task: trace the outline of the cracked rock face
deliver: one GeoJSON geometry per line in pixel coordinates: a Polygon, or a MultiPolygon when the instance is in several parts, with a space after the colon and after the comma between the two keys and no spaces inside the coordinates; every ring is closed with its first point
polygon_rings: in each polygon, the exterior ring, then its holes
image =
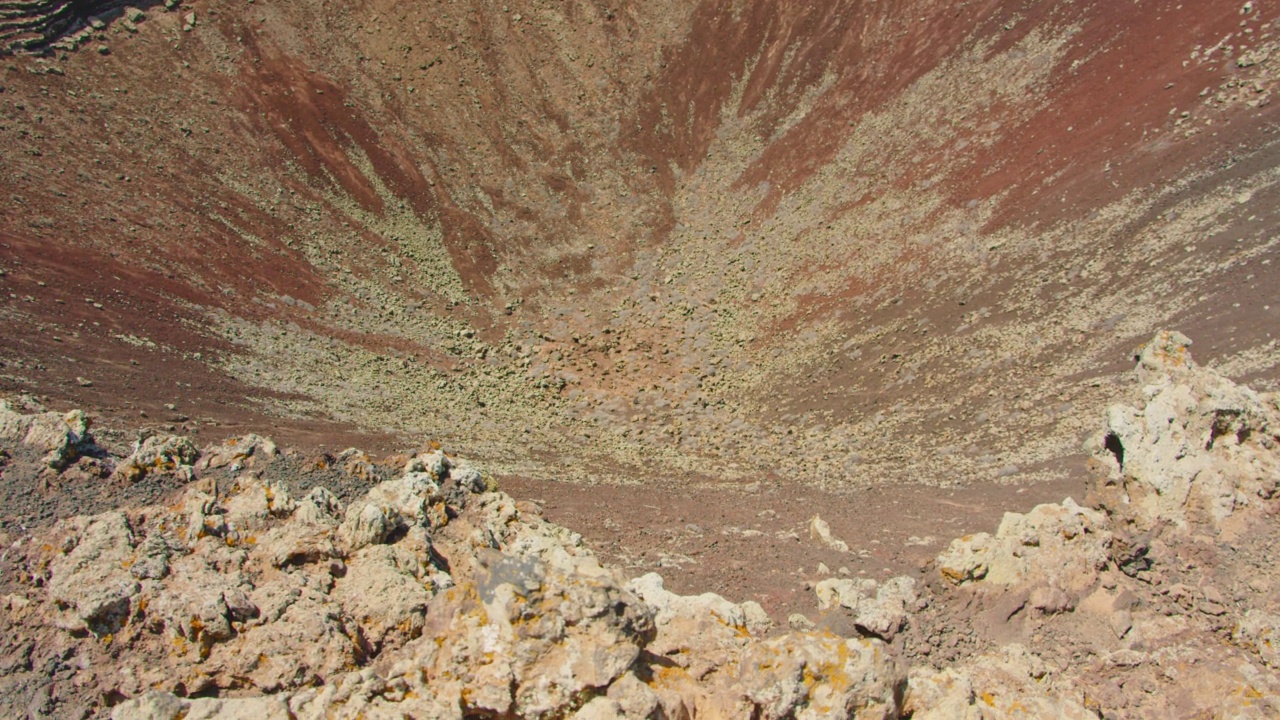
{"type": "Polygon", "coordinates": [[[804,634],[762,639],[771,622],[756,603],[736,604],[712,594],[685,598],[666,591],[656,574],[628,583],[596,560],[577,535],[521,510],[506,494],[486,491],[479,472],[436,451],[410,459],[400,477],[379,484],[346,507],[320,487],[297,501],[284,488],[244,475],[223,491],[196,482],[176,505],[74,518],[57,526],[46,562],[45,603],[62,632],[75,642],[114,644],[147,657],[112,693],[133,697],[112,710],[113,718],[244,717],[471,716],[560,717],[572,712],[604,718],[713,713],[767,717],[896,717],[905,671],[880,639],[804,634]],[[239,699],[184,699],[196,694],[258,695],[239,699]]]}
{"type": "MultiPolygon", "coordinates": [[[[1273,717],[1279,710],[1280,685],[1275,677],[1276,581],[1269,555],[1277,536],[1275,491],[1280,457],[1275,395],[1260,395],[1194,363],[1189,355],[1190,340],[1176,332],[1160,332],[1139,351],[1137,373],[1143,384],[1135,404],[1114,404],[1107,413],[1104,429],[1087,443],[1097,463],[1087,508],[1069,499],[1022,514],[1008,513],[994,536],[984,533],[956,540],[937,559],[928,576],[937,590],[933,603],[963,608],[964,636],[975,648],[953,662],[912,669],[907,707],[913,718],[1034,716],[1039,717],[1273,717]]],[[[911,619],[946,651],[949,618],[943,613],[911,619]]]]}
{"type": "MultiPolygon", "coordinates": [[[[97,659],[83,666],[105,699],[93,712],[120,720],[195,718],[517,717],[526,718],[812,718],[1199,717],[1216,711],[1232,717],[1265,718],[1280,712],[1275,650],[1280,604],[1271,551],[1277,538],[1275,396],[1256,394],[1190,362],[1185,337],[1162,332],[1139,355],[1140,403],[1114,407],[1094,441],[1098,472],[1086,506],[1069,499],[1005,517],[997,531],[954,540],[918,578],[828,579],[815,587],[820,629],[800,632],[776,628],[760,606],[711,595],[677,596],[656,573],[629,580],[599,562],[577,534],[544,521],[533,507],[494,490],[478,470],[437,450],[407,458],[400,473],[346,504],[320,486],[299,497],[247,470],[225,483],[197,479],[178,502],[67,519],[32,542],[17,545],[28,581],[0,605],[17,638],[33,635],[7,669],[55,644],[97,659]]],[[[276,448],[259,437],[207,448],[202,458],[175,451],[173,474],[202,465],[271,462],[276,448]]]]}
{"type": "Polygon", "coordinates": [[[1274,394],[1264,396],[1197,367],[1190,358],[1191,341],[1180,333],[1168,332],[1158,334],[1139,354],[1138,376],[1143,383],[1141,404],[1110,406],[1105,431],[1092,438],[1088,446],[1099,463],[1107,469],[1107,479],[1099,493],[1105,506],[1143,531],[1160,522],[1222,529],[1236,512],[1272,500],[1280,486],[1280,469],[1275,451],[1280,440],[1280,409],[1274,394]]]}

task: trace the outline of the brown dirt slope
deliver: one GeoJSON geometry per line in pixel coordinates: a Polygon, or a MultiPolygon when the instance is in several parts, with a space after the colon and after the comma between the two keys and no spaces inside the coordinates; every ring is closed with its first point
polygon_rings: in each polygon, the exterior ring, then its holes
{"type": "Polygon", "coordinates": [[[1275,269],[1274,25],[1264,6],[1231,3],[839,2],[820,9],[785,2],[412,4],[375,0],[274,5],[198,0],[77,33],[46,54],[6,58],[0,88],[4,204],[0,212],[0,390],[97,410],[119,426],[158,422],[193,433],[213,424],[268,430],[287,442],[391,449],[434,436],[516,477],[711,486],[773,478],[838,493],[891,481],[945,485],[1063,480],[1134,346],[1159,326],[1177,325],[1199,340],[1199,356],[1234,377],[1268,388],[1277,380],[1275,269]]]}

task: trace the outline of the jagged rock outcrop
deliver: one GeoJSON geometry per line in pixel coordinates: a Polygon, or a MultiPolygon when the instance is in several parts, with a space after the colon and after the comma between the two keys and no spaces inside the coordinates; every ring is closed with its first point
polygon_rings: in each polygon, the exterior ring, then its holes
{"type": "MultiPolygon", "coordinates": [[[[1097,473],[1091,483],[1090,508],[1069,499],[1022,514],[1008,513],[994,536],[982,533],[954,541],[930,569],[937,603],[964,609],[965,638],[975,649],[955,663],[912,670],[907,708],[914,718],[971,717],[1222,717],[1265,718],[1280,714],[1280,683],[1275,674],[1276,582],[1270,550],[1277,538],[1275,489],[1280,476],[1276,395],[1260,395],[1196,364],[1189,355],[1190,340],[1175,332],[1161,332],[1139,351],[1137,373],[1143,384],[1136,405],[1116,404],[1108,410],[1105,428],[1088,442],[1097,473]]],[[[946,647],[946,613],[912,619],[946,647]]]]}
{"type": "MultiPolygon", "coordinates": [[[[656,573],[629,580],[599,562],[577,534],[544,521],[534,507],[496,491],[479,471],[436,450],[409,457],[398,474],[347,504],[320,486],[299,499],[249,466],[278,457],[274,444],[252,436],[207,448],[201,460],[176,452],[184,468],[234,468],[233,482],[193,482],[180,503],[66,519],[27,552],[28,593],[7,595],[1,607],[18,627],[54,627],[64,642],[85,644],[103,653],[92,678],[115,703],[112,718],[572,717],[577,718],[923,718],[1275,716],[1280,710],[1275,643],[1280,635],[1280,579],[1274,571],[1277,448],[1275,396],[1256,394],[1190,362],[1185,337],[1163,332],[1140,352],[1141,405],[1113,407],[1102,434],[1090,442],[1098,470],[1087,507],[1070,500],[1006,515],[998,530],[955,540],[920,578],[826,579],[815,586],[819,610],[848,615],[845,626],[824,621],[813,631],[785,632],[755,603],[671,593],[656,573]]],[[[3,438],[25,437],[33,423],[10,411],[3,438]]]]}
{"type": "Polygon", "coordinates": [[[1098,489],[1098,503],[1141,533],[1161,522],[1170,522],[1184,528],[1196,527],[1218,532],[1233,525],[1228,521],[1235,512],[1273,499],[1280,485],[1280,463],[1276,451],[1280,438],[1280,408],[1274,395],[1264,396],[1196,366],[1190,358],[1191,341],[1178,332],[1164,332],[1142,348],[1138,358],[1138,376],[1144,385],[1140,405],[1114,405],[1107,410],[1106,429],[1090,440],[1089,449],[1107,472],[1107,479],[1098,489]]]}
{"type": "Polygon", "coordinates": [[[45,43],[72,25],[78,18],[76,5],[85,5],[68,0],[6,0],[0,7],[0,53],[31,49],[45,43]]]}
{"type": "Polygon", "coordinates": [[[0,445],[22,445],[42,453],[44,463],[53,470],[61,470],[81,455],[95,452],[96,448],[92,435],[89,431],[90,423],[84,412],[76,410],[63,414],[47,411],[35,401],[29,399],[20,406],[6,400],[0,400],[0,445]]]}
{"type": "MultiPolygon", "coordinates": [[[[599,563],[577,535],[547,522],[489,486],[477,470],[435,451],[410,458],[399,477],[379,484],[345,507],[322,487],[295,501],[284,488],[244,474],[226,488],[194,482],[178,505],[74,518],[58,524],[43,562],[43,598],[31,598],[30,617],[46,612],[72,641],[128,647],[140,661],[130,673],[114,676],[107,691],[131,698],[114,709],[113,717],[330,717],[399,716],[638,717],[703,715],[781,717],[897,717],[906,670],[881,639],[840,637],[827,632],[764,637],[772,623],[756,603],[735,604],[712,594],[687,598],[667,592],[653,574],[628,583],[599,563]],[[257,698],[188,700],[186,696],[226,692],[261,695],[257,698]]],[[[209,450],[199,464],[224,463],[227,448],[263,447],[263,441],[237,441],[209,450]]],[[[258,449],[231,462],[267,454],[258,449]]]]}
{"type": "MultiPolygon", "coordinates": [[[[138,22],[145,18],[145,13],[125,0],[0,0],[0,55],[28,51],[41,51],[49,48],[74,49],[95,32],[105,28],[107,19],[118,18],[128,32],[136,32],[138,22]]],[[[165,0],[164,7],[169,10],[177,7],[177,0],[165,0]]]]}

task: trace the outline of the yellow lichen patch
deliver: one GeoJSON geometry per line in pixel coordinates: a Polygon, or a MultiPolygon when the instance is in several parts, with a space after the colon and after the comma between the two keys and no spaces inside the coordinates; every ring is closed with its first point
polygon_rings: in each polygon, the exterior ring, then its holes
{"type": "Polygon", "coordinates": [[[988,692],[982,692],[979,697],[983,700],[982,701],[991,707],[995,707],[995,697],[992,693],[988,692]]]}
{"type": "Polygon", "coordinates": [[[685,669],[678,666],[671,666],[659,666],[652,668],[652,675],[645,683],[650,687],[656,689],[667,687],[672,687],[694,681],[685,669]]]}

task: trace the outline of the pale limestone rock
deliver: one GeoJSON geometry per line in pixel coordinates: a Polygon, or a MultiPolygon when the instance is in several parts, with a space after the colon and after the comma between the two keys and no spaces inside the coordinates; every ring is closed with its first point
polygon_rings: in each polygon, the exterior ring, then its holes
{"type": "Polygon", "coordinates": [[[340,523],[343,510],[336,496],[323,487],[314,487],[303,500],[299,501],[294,512],[294,517],[298,522],[326,528],[334,528],[340,523]]]}
{"type": "Polygon", "coordinates": [[[223,537],[227,534],[228,528],[222,507],[217,498],[197,489],[191,489],[184,495],[181,513],[186,519],[180,530],[181,538],[189,543],[194,543],[205,536],[223,537]]]}
{"type": "Polygon", "coordinates": [[[14,402],[8,399],[0,399],[0,442],[7,444],[16,444],[22,442],[30,428],[31,422],[31,416],[21,412],[19,407],[15,406],[14,402]]]}
{"type": "Polygon", "coordinates": [[[81,453],[93,445],[93,439],[89,432],[89,419],[82,410],[76,410],[63,414],[43,411],[37,403],[29,402],[38,411],[31,414],[21,413],[20,408],[8,400],[0,400],[0,444],[23,444],[44,454],[43,461],[50,468],[57,470],[64,468],[81,453]]]}
{"type": "Polygon", "coordinates": [[[1046,718],[1061,718],[1073,720],[1097,720],[1097,715],[1086,707],[1082,696],[1068,685],[1060,686],[1049,677],[1043,661],[1019,645],[1008,645],[991,652],[974,657],[956,666],[939,671],[917,668],[911,674],[903,710],[915,720],[1046,718]]]}
{"type": "Polygon", "coordinates": [[[829,524],[818,515],[815,514],[811,519],[809,525],[809,530],[810,538],[824,546],[842,553],[847,553],[850,547],[842,540],[833,537],[829,524]]]}
{"type": "Polygon", "coordinates": [[[250,562],[257,567],[283,568],[288,565],[301,565],[320,562],[328,559],[341,557],[342,553],[334,541],[333,527],[314,524],[299,521],[275,526],[259,534],[249,536],[246,540],[251,541],[250,562]]]}
{"type": "Polygon", "coordinates": [[[829,578],[819,582],[815,587],[820,609],[824,610],[839,606],[853,611],[854,622],[861,632],[890,640],[905,626],[910,613],[915,611],[918,600],[914,579],[900,575],[887,581],[882,585],[870,579],[853,579],[829,578]]]}
{"type": "Polygon", "coordinates": [[[1145,384],[1141,405],[1115,405],[1107,410],[1106,428],[1088,441],[1087,448],[1109,473],[1096,490],[1107,509],[1144,531],[1165,520],[1184,528],[1192,524],[1219,528],[1234,512],[1274,496],[1280,483],[1280,453],[1276,452],[1280,431],[1280,416],[1273,402],[1193,362],[1188,351],[1191,342],[1179,333],[1160,333],[1141,350],[1137,374],[1145,384]]]}
{"type": "Polygon", "coordinates": [[[82,411],[74,410],[63,415],[55,413],[45,413],[35,416],[23,441],[24,444],[36,448],[45,453],[44,463],[51,468],[60,469],[66,466],[77,456],[81,446],[91,444],[88,419],[82,411]]]}
{"type": "Polygon", "coordinates": [[[347,552],[353,552],[369,545],[384,542],[398,526],[401,518],[392,509],[374,502],[358,501],[348,508],[345,518],[337,533],[347,552]]]}
{"type": "Polygon", "coordinates": [[[297,506],[283,486],[274,484],[268,487],[248,476],[237,481],[237,487],[223,504],[224,514],[229,528],[242,533],[249,533],[263,530],[276,518],[285,517],[292,513],[297,506]]]}
{"type": "Polygon", "coordinates": [[[253,434],[249,434],[241,437],[227,439],[220,444],[206,447],[198,464],[199,469],[215,469],[235,465],[242,469],[264,466],[279,456],[278,448],[272,440],[253,434]]]}
{"type": "Polygon", "coordinates": [[[399,478],[381,483],[370,490],[364,498],[353,503],[347,510],[345,518],[337,533],[349,553],[369,545],[385,542],[394,534],[414,525],[427,527],[444,522],[443,509],[440,505],[439,486],[433,476],[426,472],[407,472],[399,478]]]}
{"type": "Polygon", "coordinates": [[[638,596],[653,610],[658,633],[648,648],[650,652],[668,657],[687,672],[696,681],[701,681],[709,674],[731,663],[750,641],[746,614],[741,607],[718,595],[707,593],[696,596],[679,596],[665,589],[663,579],[654,572],[628,582],[627,587],[638,596]]]}
{"type": "Polygon", "coordinates": [[[1062,504],[1042,504],[1026,514],[1006,513],[995,536],[984,533],[957,539],[937,559],[937,567],[944,578],[957,585],[977,581],[1003,586],[1034,585],[1044,584],[1070,592],[1080,592],[1091,586],[1106,563],[1111,536],[1107,520],[1101,513],[1080,506],[1068,497],[1062,504]]]}
{"type": "Polygon", "coordinates": [[[629,582],[627,587],[645,601],[654,611],[655,622],[660,625],[668,624],[678,617],[697,617],[705,615],[714,616],[722,623],[736,629],[746,629],[747,618],[743,608],[714,593],[706,593],[695,596],[680,596],[665,589],[663,578],[656,573],[649,573],[629,582]]]}
{"type": "Polygon", "coordinates": [[[449,473],[451,478],[455,481],[460,488],[472,493],[480,493],[485,491],[488,487],[483,475],[477,468],[464,461],[458,461],[449,473]]]}
{"type": "Polygon", "coordinates": [[[281,568],[287,565],[304,565],[341,557],[342,553],[335,542],[335,535],[342,509],[336,497],[322,487],[313,488],[304,499],[295,503],[289,499],[283,488],[272,486],[262,499],[257,516],[266,518],[260,514],[289,516],[292,521],[280,523],[248,538],[254,542],[249,558],[255,566],[281,568]]]}
{"type": "Polygon", "coordinates": [[[799,719],[838,718],[897,718],[898,700],[905,679],[902,670],[883,641],[865,638],[846,639],[825,633],[821,634],[791,634],[754,644],[746,649],[737,672],[738,682],[733,688],[749,701],[756,717],[774,719],[795,717],[799,719]]]}
{"type": "Polygon", "coordinates": [[[985,578],[988,572],[991,558],[995,551],[995,540],[989,533],[982,532],[953,540],[948,549],[939,555],[936,560],[938,570],[944,578],[957,585],[985,578]]]}
{"type": "Polygon", "coordinates": [[[377,648],[401,644],[420,635],[424,626],[428,604],[436,592],[449,584],[447,575],[436,573],[429,563],[429,548],[417,550],[398,545],[370,545],[348,557],[346,574],[336,581],[332,595],[344,613],[358,623],[366,640],[377,648]]]}
{"type": "Polygon", "coordinates": [[[429,452],[418,454],[407,461],[403,470],[404,474],[417,473],[428,473],[434,481],[440,482],[446,477],[453,465],[453,461],[441,451],[437,450],[429,452]]]}
{"type": "Polygon", "coordinates": [[[377,479],[375,467],[370,456],[365,452],[355,448],[348,448],[340,453],[336,458],[337,463],[346,474],[367,482],[372,482],[377,479]]]}
{"type": "Polygon", "coordinates": [[[1257,653],[1263,662],[1274,670],[1280,671],[1280,615],[1258,609],[1251,609],[1246,612],[1233,633],[1235,642],[1257,653]]]}
{"type": "Polygon", "coordinates": [[[180,699],[168,693],[150,692],[140,697],[131,699],[117,706],[111,714],[112,720],[293,720],[284,698],[268,697],[233,699],[180,699]]]}
{"type": "Polygon", "coordinates": [[[49,596],[57,607],[69,612],[62,622],[64,626],[75,631],[86,630],[99,634],[114,632],[128,619],[141,586],[128,570],[135,558],[134,535],[124,514],[118,511],[92,517],[76,517],[59,525],[68,533],[64,545],[65,551],[50,562],[49,596]]]}
{"type": "MultiPolygon", "coordinates": [[[[355,630],[353,620],[342,616],[335,604],[314,586],[300,584],[286,591],[298,590],[283,610],[271,607],[271,616],[264,607],[260,620],[247,625],[244,631],[232,640],[215,645],[203,665],[218,683],[247,677],[255,688],[268,693],[294,689],[340,676],[345,670],[358,664],[363,652],[352,640],[355,630]],[[274,621],[264,621],[277,613],[274,621]]],[[[251,595],[255,604],[264,603],[263,595],[251,595]]]]}
{"type": "Polygon", "coordinates": [[[230,607],[224,597],[229,594],[235,598],[234,603],[244,612],[252,615],[256,607],[248,597],[249,580],[238,569],[243,563],[242,552],[225,552],[225,548],[219,548],[216,557],[210,557],[214,539],[210,539],[191,552],[174,560],[164,592],[152,596],[148,606],[148,625],[156,632],[166,632],[171,638],[207,645],[230,638],[232,634],[232,620],[230,607]]]}
{"type": "Polygon", "coordinates": [[[656,693],[631,671],[625,673],[610,685],[607,694],[609,699],[613,701],[618,710],[617,717],[639,719],[652,717],[659,706],[659,699],[656,693]]]}
{"type": "Polygon", "coordinates": [[[176,720],[183,717],[187,705],[184,701],[169,693],[153,691],[138,697],[127,700],[112,710],[111,720],[176,720]]]}
{"type": "Polygon", "coordinates": [[[127,482],[135,482],[150,474],[161,474],[176,473],[190,479],[192,475],[192,465],[199,456],[199,452],[188,438],[180,436],[153,436],[146,437],[135,443],[132,454],[117,465],[115,476],[127,482]]]}
{"type": "Polygon", "coordinates": [[[135,554],[137,558],[130,568],[131,575],[140,580],[161,580],[168,574],[170,558],[177,547],[176,541],[166,537],[162,531],[155,529],[143,539],[142,543],[138,546],[135,554]]]}
{"type": "Polygon", "coordinates": [[[913,720],[981,720],[987,716],[979,705],[968,674],[953,668],[947,668],[940,671],[925,667],[913,667],[910,672],[904,708],[913,720]]]}

